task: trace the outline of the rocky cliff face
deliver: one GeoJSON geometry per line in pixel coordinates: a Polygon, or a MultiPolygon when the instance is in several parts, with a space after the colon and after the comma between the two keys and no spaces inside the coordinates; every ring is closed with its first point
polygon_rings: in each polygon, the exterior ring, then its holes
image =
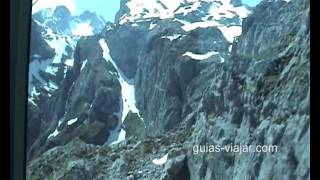
{"type": "Polygon", "coordinates": [[[121,8],[118,13],[114,24],[108,23],[99,35],[83,38],[78,41],[75,50],[73,67],[68,70],[60,86],[41,106],[30,103],[29,124],[33,124],[29,139],[27,178],[32,179],[178,179],[260,179],[310,179],[310,86],[310,33],[309,26],[310,0],[274,1],[263,1],[250,12],[240,1],[225,2],[221,1],[182,1],[177,4],[160,1],[144,4],[140,10],[134,3],[143,3],[136,1],[121,1],[121,8]],[[195,151],[195,147],[213,145],[227,146],[240,145],[277,145],[277,152],[252,152],[248,153],[212,152],[195,151]]]}
{"type": "Polygon", "coordinates": [[[40,154],[44,151],[54,146],[64,144],[75,137],[81,136],[91,142],[98,144],[103,144],[108,133],[108,128],[114,129],[118,122],[117,118],[112,117],[112,112],[119,111],[120,107],[118,102],[120,85],[117,81],[116,72],[114,68],[103,59],[103,51],[100,46],[98,41],[98,37],[81,37],[78,33],[77,29],[87,30],[85,36],[102,31],[104,20],[98,18],[95,14],[87,11],[79,16],[72,16],[67,8],[63,6],[59,6],[55,9],[45,9],[33,15],[31,31],[30,61],[29,70],[28,127],[27,150],[28,160],[40,154]],[[68,119],[79,120],[80,124],[88,124],[85,120],[93,121],[96,111],[103,113],[98,116],[105,116],[101,124],[89,125],[94,128],[85,131],[94,131],[88,135],[84,135],[76,124],[68,119]],[[104,110],[105,114],[101,110],[97,110],[95,103],[100,100],[100,106],[102,101],[109,96],[115,98],[107,102],[114,104],[113,109],[104,110]],[[92,140],[88,137],[97,135],[100,136],[100,140],[92,140]],[[69,135],[60,135],[65,133],[69,135]],[[73,132],[71,136],[69,132],[73,132]],[[89,29],[82,29],[88,27],[89,29]]]}
{"type": "Polygon", "coordinates": [[[68,69],[73,66],[73,53],[77,42],[81,36],[87,36],[100,33],[105,25],[104,20],[95,14],[88,11],[85,12],[79,16],[72,16],[69,10],[63,6],[59,6],[54,9],[44,9],[33,15],[32,19],[31,36],[30,45],[29,86],[28,93],[30,97],[29,100],[35,104],[40,104],[44,101],[38,96],[43,96],[45,95],[50,97],[58,88],[61,84],[65,76],[68,69]]]}
{"type": "Polygon", "coordinates": [[[209,81],[209,85],[202,99],[199,110],[196,114],[195,130],[192,136],[193,144],[207,143],[212,144],[271,144],[278,145],[279,151],[275,153],[255,153],[243,155],[233,155],[221,153],[209,155],[191,156],[188,161],[192,179],[309,179],[309,165],[310,161],[309,154],[310,147],[309,132],[310,119],[309,114],[309,70],[310,65],[309,34],[309,1],[292,1],[288,3],[283,1],[264,2],[257,6],[251,16],[244,21],[242,35],[234,42],[230,60],[225,62],[225,66],[213,68],[214,78],[209,81]]]}
{"type": "Polygon", "coordinates": [[[120,92],[121,87],[117,79],[117,73],[110,63],[106,62],[103,57],[103,51],[99,43],[97,37],[92,37],[84,38],[79,40],[75,52],[75,59],[73,68],[67,71],[66,77],[60,87],[41,107],[41,112],[42,116],[41,127],[42,132],[35,143],[31,147],[27,156],[31,158],[46,150],[58,145],[62,145],[77,137],[90,144],[102,145],[107,141],[109,130],[116,129],[119,119],[113,114],[120,111],[120,107],[119,100],[121,95],[120,92]]]}

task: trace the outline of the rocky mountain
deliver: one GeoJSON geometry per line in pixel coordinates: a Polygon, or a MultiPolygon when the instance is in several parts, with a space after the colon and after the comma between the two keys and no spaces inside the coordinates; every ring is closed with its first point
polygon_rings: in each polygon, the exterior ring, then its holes
{"type": "MultiPolygon", "coordinates": [[[[29,96],[28,101],[28,126],[30,138],[27,138],[27,148],[29,149],[35,140],[40,134],[41,121],[47,119],[47,111],[42,108],[46,106],[46,102],[52,97],[57,90],[61,91],[62,86],[66,86],[65,81],[70,82],[70,81],[66,74],[70,74],[71,70],[74,65],[74,53],[77,42],[82,37],[97,34],[101,32],[105,25],[105,21],[94,13],[87,11],[78,16],[72,16],[69,10],[63,6],[58,6],[54,9],[47,8],[40,11],[32,16],[31,29],[30,49],[29,80],[29,85],[28,92],[29,96]]],[[[71,86],[67,82],[67,86],[71,86]]]]}
{"type": "MultiPolygon", "coordinates": [[[[63,75],[52,94],[46,96],[38,92],[38,97],[42,97],[41,103],[35,103],[33,99],[29,100],[27,164],[27,179],[75,179],[79,180],[96,179],[180,179],[184,180],[211,179],[223,180],[270,179],[310,179],[310,70],[310,0],[293,0],[289,1],[275,0],[263,1],[254,8],[249,8],[238,1],[180,0],[175,1],[163,0],[144,1],[140,0],[121,0],[121,5],[113,23],[107,22],[98,34],[79,38],[74,41],[75,45],[69,57],[73,63],[63,75]],[[278,151],[265,153],[257,152],[244,153],[230,152],[204,152],[208,145],[228,146],[237,144],[258,146],[263,145],[275,145],[278,151]],[[204,147],[195,153],[195,147],[204,147]]],[[[56,12],[53,26],[44,21],[36,20],[33,33],[41,32],[44,25],[60,33],[64,32],[67,39],[73,37],[65,26],[74,22],[65,9],[61,8],[56,12]]],[[[58,56],[46,39],[34,36],[33,52],[42,52],[39,56],[54,60],[58,56]]],[[[85,13],[84,17],[90,17],[91,13],[85,13]]]]}
{"type": "Polygon", "coordinates": [[[81,36],[87,36],[97,34],[105,27],[105,20],[94,13],[87,11],[78,16],[72,16],[69,10],[64,6],[57,6],[55,9],[47,8],[33,15],[32,19],[30,55],[29,94],[32,97],[33,103],[37,104],[37,94],[41,93],[42,94],[47,91],[48,96],[51,96],[54,91],[59,87],[66,73],[67,69],[72,67],[73,63],[73,53],[77,42],[81,36]]]}

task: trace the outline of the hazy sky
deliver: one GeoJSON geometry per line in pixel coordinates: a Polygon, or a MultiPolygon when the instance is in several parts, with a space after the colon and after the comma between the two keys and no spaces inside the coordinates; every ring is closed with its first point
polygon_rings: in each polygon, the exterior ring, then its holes
{"type": "Polygon", "coordinates": [[[258,3],[262,1],[263,0],[242,0],[242,3],[246,4],[252,7],[252,6],[256,6],[258,3]]]}
{"type": "MultiPolygon", "coordinates": [[[[120,0],[39,0],[33,7],[33,14],[41,9],[48,7],[52,7],[53,8],[57,6],[58,5],[64,5],[68,7],[73,15],[78,15],[87,10],[93,11],[99,15],[103,16],[106,21],[110,21],[113,22],[115,14],[119,9],[120,4],[120,0]]],[[[254,6],[258,4],[262,0],[242,0],[243,3],[246,4],[250,6],[254,6]]]]}
{"type": "Polygon", "coordinates": [[[88,9],[94,9],[95,13],[99,14],[99,15],[103,16],[106,21],[111,21],[113,22],[116,12],[119,10],[120,6],[120,0],[75,0],[77,8],[76,9],[75,14],[80,14],[84,11],[88,9]]]}
{"type": "Polygon", "coordinates": [[[44,8],[49,8],[47,7],[53,8],[57,6],[58,5],[65,5],[71,11],[72,15],[78,15],[87,10],[97,13],[99,15],[103,16],[106,21],[111,21],[113,22],[115,14],[119,10],[120,6],[120,0],[40,0],[32,7],[32,12],[35,13],[44,8]]]}

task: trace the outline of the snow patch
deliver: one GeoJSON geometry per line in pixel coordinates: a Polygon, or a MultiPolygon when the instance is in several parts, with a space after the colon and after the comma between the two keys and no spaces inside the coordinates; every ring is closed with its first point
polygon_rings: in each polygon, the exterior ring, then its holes
{"type": "Polygon", "coordinates": [[[219,62],[224,63],[225,61],[225,59],[221,56],[220,55],[220,59],[221,61],[219,62]]]}
{"type": "Polygon", "coordinates": [[[31,98],[32,97],[40,95],[40,93],[36,91],[36,89],[33,85],[32,90],[30,94],[31,98]]]}
{"type": "MultiPolygon", "coordinates": [[[[59,89],[58,88],[58,86],[57,86],[53,83],[51,82],[48,82],[44,87],[45,90],[51,93],[55,90],[59,89]]],[[[50,98],[50,96],[52,95],[48,94],[50,98]]]]}
{"type": "Polygon", "coordinates": [[[152,22],[149,27],[149,30],[151,30],[158,25],[152,22]]]}
{"type": "Polygon", "coordinates": [[[59,133],[59,132],[56,128],[55,131],[48,136],[48,140],[49,139],[58,135],[59,133]]]}
{"type": "Polygon", "coordinates": [[[70,119],[67,123],[67,125],[71,125],[75,123],[76,121],[77,123],[78,118],[72,118],[74,119],[70,119]]]}
{"type": "Polygon", "coordinates": [[[241,26],[228,26],[230,27],[225,26],[222,26],[218,27],[221,31],[226,39],[231,43],[233,42],[234,38],[241,35],[242,31],[242,30],[241,26]]]}
{"type": "Polygon", "coordinates": [[[182,26],[182,29],[186,31],[190,31],[198,28],[205,28],[209,27],[220,26],[220,23],[219,23],[215,21],[206,21],[202,22],[203,21],[199,22],[189,23],[182,26]]]}
{"type": "Polygon", "coordinates": [[[58,86],[54,83],[50,81],[48,84],[49,84],[48,87],[52,89],[58,89],[58,86]]]}
{"type": "Polygon", "coordinates": [[[53,138],[51,137],[56,137],[60,132],[58,130],[59,126],[62,124],[62,120],[59,120],[58,125],[53,133],[49,134],[48,139],[53,138]]]}
{"type": "Polygon", "coordinates": [[[158,159],[153,159],[152,162],[156,165],[162,165],[166,163],[168,159],[168,154],[167,154],[162,157],[158,159]]]}
{"type": "Polygon", "coordinates": [[[86,65],[87,61],[87,60],[88,59],[85,59],[82,64],[81,68],[81,72],[86,65]]]}
{"type": "Polygon", "coordinates": [[[111,26],[108,26],[106,29],[106,31],[109,31],[113,29],[111,26]]]}
{"type": "Polygon", "coordinates": [[[46,72],[52,75],[56,75],[57,71],[58,71],[58,67],[48,66],[45,71],[46,72]]]}
{"type": "Polygon", "coordinates": [[[170,39],[168,40],[172,41],[182,36],[179,34],[173,34],[175,35],[167,36],[163,36],[160,38],[165,39],[170,39]]]}
{"type": "Polygon", "coordinates": [[[232,44],[231,44],[228,49],[228,52],[231,53],[232,49],[232,44]]]}
{"type": "Polygon", "coordinates": [[[64,63],[66,65],[72,67],[74,64],[74,60],[72,59],[66,59],[64,63]]]}
{"type": "Polygon", "coordinates": [[[182,55],[183,56],[187,56],[195,60],[204,60],[209,58],[214,55],[218,54],[218,52],[214,51],[210,51],[212,52],[208,52],[205,54],[196,54],[192,52],[187,52],[182,55]]]}
{"type": "Polygon", "coordinates": [[[80,23],[75,25],[75,26],[71,31],[73,35],[78,36],[89,36],[93,35],[93,28],[90,24],[90,22],[86,22],[84,23],[80,23]]]}
{"type": "Polygon", "coordinates": [[[34,102],[33,98],[30,98],[27,100],[35,106],[38,107],[38,105],[34,102]]]}
{"type": "Polygon", "coordinates": [[[38,54],[35,54],[30,57],[32,58],[38,58],[42,57],[38,54]]]}

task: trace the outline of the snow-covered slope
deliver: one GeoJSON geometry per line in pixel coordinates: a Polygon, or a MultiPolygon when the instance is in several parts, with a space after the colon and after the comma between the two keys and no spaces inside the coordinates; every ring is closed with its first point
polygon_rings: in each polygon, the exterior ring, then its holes
{"type": "Polygon", "coordinates": [[[101,47],[103,50],[103,56],[106,61],[111,63],[116,70],[118,74],[118,81],[120,82],[121,88],[121,95],[122,107],[119,113],[116,114],[121,121],[119,123],[117,128],[111,132],[111,134],[108,139],[108,143],[117,142],[119,142],[125,139],[126,131],[120,128],[126,117],[129,112],[130,111],[139,115],[139,111],[136,106],[135,93],[134,84],[133,79],[127,79],[125,76],[117,66],[113,60],[110,56],[109,51],[110,51],[104,39],[101,39],[99,42],[101,47]]]}
{"type": "Polygon", "coordinates": [[[208,0],[178,0],[174,1],[168,0],[132,0],[125,2],[126,10],[121,12],[117,15],[119,24],[132,23],[143,21],[152,18],[167,19],[171,18],[184,24],[183,30],[187,31],[201,27],[218,27],[224,34],[228,41],[232,42],[235,37],[241,35],[241,25],[242,19],[246,17],[251,13],[247,6],[237,4],[236,6],[229,0],[220,0],[216,1],[208,0]]]}

